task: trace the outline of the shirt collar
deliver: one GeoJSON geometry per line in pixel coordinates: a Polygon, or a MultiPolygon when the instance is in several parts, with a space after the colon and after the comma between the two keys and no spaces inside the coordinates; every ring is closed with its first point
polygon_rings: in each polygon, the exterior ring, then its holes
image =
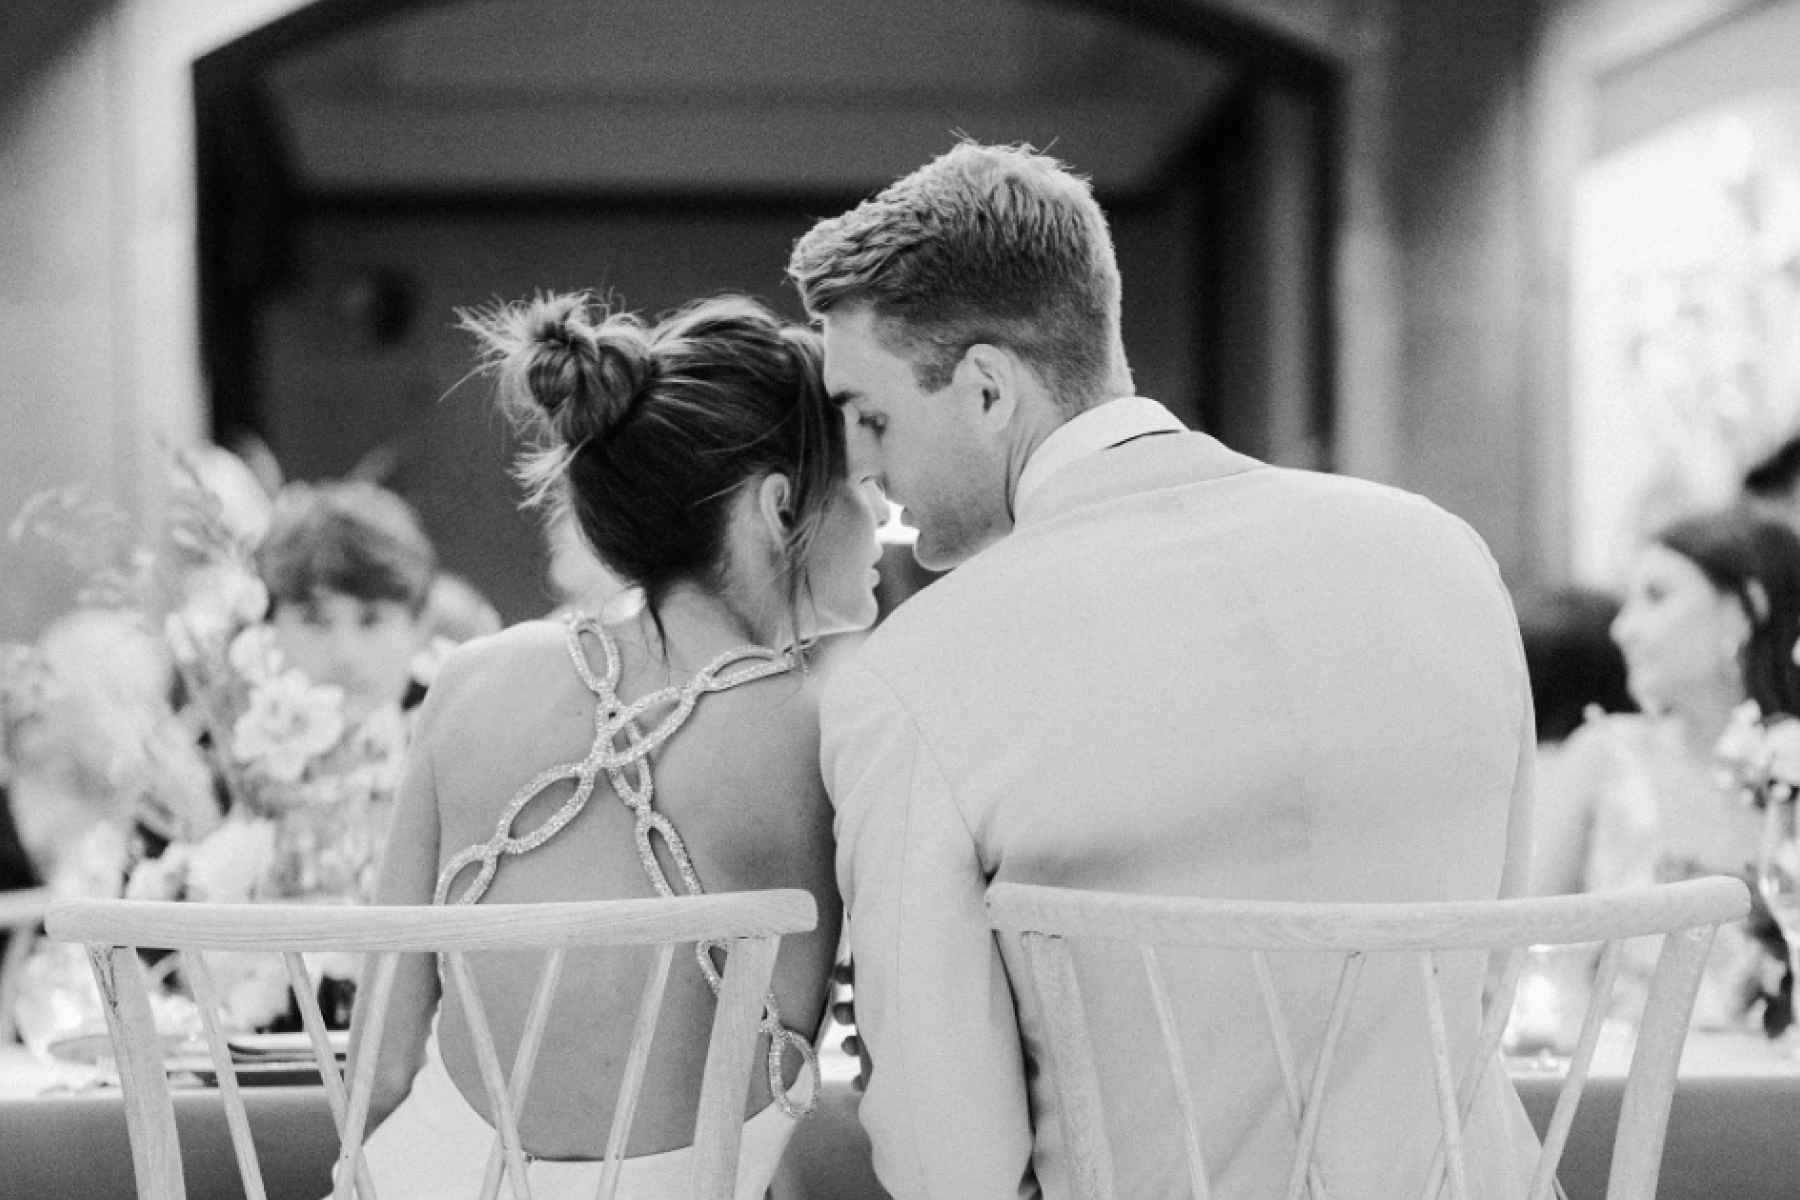
{"type": "Polygon", "coordinates": [[[1147,434],[1187,431],[1186,427],[1160,403],[1147,398],[1134,396],[1112,400],[1084,411],[1064,423],[1048,435],[1027,460],[1013,494],[1013,511],[1017,513],[1029,496],[1056,472],[1082,458],[1147,434]]]}

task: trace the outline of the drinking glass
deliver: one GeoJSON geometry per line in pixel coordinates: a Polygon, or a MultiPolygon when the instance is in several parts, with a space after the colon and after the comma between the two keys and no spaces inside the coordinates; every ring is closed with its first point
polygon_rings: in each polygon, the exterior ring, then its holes
{"type": "Polygon", "coordinates": [[[1772,799],[1765,805],[1765,823],[1757,874],[1758,889],[1762,899],[1781,931],[1786,942],[1790,969],[1800,981],[1800,822],[1796,818],[1797,805],[1794,800],[1779,801],[1772,799]]]}

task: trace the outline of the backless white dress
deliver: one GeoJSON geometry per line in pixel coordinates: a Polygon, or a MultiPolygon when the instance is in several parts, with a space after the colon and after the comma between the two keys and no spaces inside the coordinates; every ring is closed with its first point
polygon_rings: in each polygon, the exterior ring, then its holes
{"type": "MultiPolygon", "coordinates": [[[[621,667],[618,649],[600,621],[582,614],[568,619],[567,645],[575,668],[597,701],[595,742],[583,762],[548,768],[522,787],[502,813],[493,839],[451,857],[438,879],[434,903],[471,904],[484,896],[503,857],[523,855],[548,841],[580,814],[603,771],[617,796],[636,816],[636,841],[645,870],[659,895],[676,895],[649,843],[652,830],[664,839],[686,895],[703,891],[678,832],[654,807],[650,753],[676,733],[703,695],[791,670],[792,657],[755,646],[723,654],[685,684],[656,691],[626,706],[616,693],[621,667]],[[547,787],[571,779],[577,789],[556,813],[524,836],[514,836],[511,826],[518,813],[547,787]],[[606,654],[606,674],[596,677],[588,660],[583,635],[594,637],[606,654]],[[663,708],[669,713],[646,735],[639,719],[663,708]],[[450,889],[472,867],[474,878],[452,899],[450,889]]],[[[435,1014],[422,1065],[406,1098],[364,1143],[365,1160],[379,1200],[458,1200],[478,1194],[497,1135],[450,1077],[441,1058],[435,1014]]],[[[819,1093],[818,1064],[808,1041],[782,1026],[771,996],[761,1028],[770,1038],[769,1070],[775,1102],[746,1121],[742,1136],[736,1194],[739,1200],[764,1198],[797,1121],[810,1111],[819,1093]],[[798,1053],[804,1066],[792,1088],[781,1089],[783,1053],[798,1053]]],[[[691,1194],[692,1146],[624,1160],[617,1194],[620,1200],[683,1200],[691,1194]]],[[[527,1155],[526,1175],[533,1200],[589,1200],[596,1195],[605,1162],[537,1159],[527,1155]]],[[[697,946],[698,964],[715,991],[720,985],[714,946],[697,946]]]]}

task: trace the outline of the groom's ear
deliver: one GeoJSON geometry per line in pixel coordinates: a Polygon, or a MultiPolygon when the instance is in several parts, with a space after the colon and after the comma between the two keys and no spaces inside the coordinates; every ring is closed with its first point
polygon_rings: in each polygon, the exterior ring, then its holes
{"type": "Polygon", "coordinates": [[[953,376],[953,384],[977,406],[982,424],[998,429],[1009,425],[1016,414],[1021,395],[1021,365],[1015,356],[999,347],[985,343],[976,343],[967,349],[953,376]]]}
{"type": "Polygon", "coordinates": [[[793,487],[787,475],[772,471],[761,478],[756,487],[756,507],[760,520],[772,538],[778,543],[785,540],[793,525],[793,487]]]}

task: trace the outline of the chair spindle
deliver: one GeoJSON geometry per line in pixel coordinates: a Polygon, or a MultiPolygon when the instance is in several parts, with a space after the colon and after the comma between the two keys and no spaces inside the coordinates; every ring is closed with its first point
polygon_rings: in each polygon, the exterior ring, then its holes
{"type": "MultiPolygon", "coordinates": [[[[1345,956],[1314,1072],[1310,1093],[1304,1107],[1296,1154],[1288,1183],[1287,1200],[1298,1200],[1306,1192],[1312,1171],[1312,1157],[1320,1126],[1324,1097],[1337,1047],[1367,957],[1361,951],[1352,951],[1345,956]]],[[[1316,1193],[1312,1200],[1324,1200],[1322,1193],[1316,1193]]]]}
{"type": "Polygon", "coordinates": [[[1461,1123],[1456,1085],[1452,1071],[1436,954],[1426,950],[1417,956],[1420,986],[1425,1008],[1432,1055],[1433,1077],[1437,1099],[1452,1200],[1467,1200],[1468,1190],[1466,1161],[1463,1152],[1461,1123]]]}
{"type": "MultiPolygon", "coordinates": [[[[1285,1017],[1265,950],[1252,950],[1250,954],[1265,1012],[1270,1022],[1271,1038],[1282,1077],[1291,1122],[1297,1138],[1303,1121],[1304,1105],[1285,1017]]],[[[1316,1198],[1325,1196],[1322,1178],[1315,1163],[1309,1163],[1307,1169],[1311,1195],[1316,1198]]]]}
{"type": "Polygon", "coordinates": [[[219,1025],[220,999],[214,978],[202,951],[184,949],[180,954],[182,968],[188,979],[199,1014],[221,1094],[234,1151],[248,1200],[266,1200],[257,1154],[230,1052],[219,1025]]]}
{"type": "Polygon", "coordinates": [[[673,959],[674,945],[665,943],[657,948],[655,960],[645,984],[636,1020],[631,1048],[616,1100],[605,1153],[606,1158],[596,1200],[614,1200],[619,1181],[664,994],[673,959]]]}
{"type": "Polygon", "coordinates": [[[368,1021],[351,1077],[332,1200],[350,1200],[363,1174],[362,1144],[371,1102],[377,1063],[398,962],[398,953],[391,951],[376,953],[366,968],[369,976],[369,988],[366,996],[368,1021]]]}
{"type": "Polygon", "coordinates": [[[1179,1030],[1175,1020],[1172,1004],[1155,946],[1146,944],[1140,948],[1156,1010],[1183,1124],[1183,1133],[1191,1182],[1195,1200],[1210,1200],[1205,1161],[1199,1138],[1198,1118],[1179,1030]]]}
{"type": "MultiPolygon", "coordinates": [[[[534,994],[509,1082],[509,1093],[513,1111],[522,1117],[526,1095],[535,1067],[555,990],[559,982],[565,960],[565,950],[558,948],[548,952],[534,994]]],[[[501,1171],[505,1161],[503,1145],[497,1140],[491,1150],[484,1171],[480,1195],[489,1197],[497,1195],[501,1171]]]]}
{"type": "Polygon", "coordinates": [[[1022,933],[1021,944],[1046,1023],[1046,1050],[1058,1104],[1062,1111],[1072,1189],[1079,1200],[1114,1200],[1116,1193],[1110,1147],[1105,1136],[1104,1112],[1085,1011],[1069,947],[1060,936],[1022,933]]]}
{"type": "MultiPolygon", "coordinates": [[[[492,1110],[492,1121],[498,1143],[504,1150],[506,1171],[515,1200],[530,1200],[529,1182],[525,1172],[525,1159],[518,1135],[516,1115],[507,1092],[506,1083],[478,987],[469,969],[466,952],[452,951],[444,956],[450,978],[462,1003],[481,1079],[492,1110]]],[[[484,1193],[480,1200],[495,1200],[495,1193],[484,1193]]]]}
{"type": "Polygon", "coordinates": [[[1654,1200],[1675,1079],[1688,1028],[1688,1022],[1717,926],[1685,928],[1666,934],[1662,955],[1647,999],[1622,1104],[1614,1146],[1607,1200],[1654,1200]]]}

